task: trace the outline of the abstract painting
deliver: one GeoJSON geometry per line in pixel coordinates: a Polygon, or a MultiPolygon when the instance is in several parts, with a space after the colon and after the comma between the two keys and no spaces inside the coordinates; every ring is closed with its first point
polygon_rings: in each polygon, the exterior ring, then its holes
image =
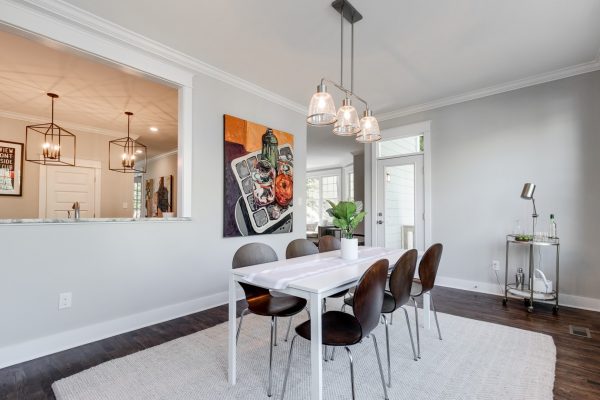
{"type": "Polygon", "coordinates": [[[265,126],[228,115],[224,115],[224,165],[225,169],[224,200],[224,237],[232,237],[291,232],[293,227],[293,152],[294,138],[292,134],[270,128],[265,126]]]}

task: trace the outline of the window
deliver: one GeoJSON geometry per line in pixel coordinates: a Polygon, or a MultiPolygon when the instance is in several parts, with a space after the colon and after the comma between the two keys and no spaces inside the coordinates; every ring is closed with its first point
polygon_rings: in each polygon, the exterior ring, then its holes
{"type": "Polygon", "coordinates": [[[133,198],[133,218],[141,218],[142,198],[142,175],[137,175],[134,177],[133,198]]]}
{"type": "Polygon", "coordinates": [[[307,227],[307,231],[312,232],[316,232],[318,226],[332,225],[332,217],[329,216],[326,211],[330,206],[328,200],[336,203],[340,201],[341,195],[341,179],[342,177],[341,170],[329,170],[310,173],[307,179],[307,197],[306,201],[307,215],[306,219],[307,227]]]}
{"type": "Polygon", "coordinates": [[[354,172],[352,171],[346,174],[347,179],[346,188],[346,200],[349,201],[354,201],[354,172]]]}
{"type": "Polygon", "coordinates": [[[377,143],[377,157],[387,157],[410,154],[419,153],[424,151],[424,138],[423,134],[418,136],[414,136],[382,141],[377,143]]]}

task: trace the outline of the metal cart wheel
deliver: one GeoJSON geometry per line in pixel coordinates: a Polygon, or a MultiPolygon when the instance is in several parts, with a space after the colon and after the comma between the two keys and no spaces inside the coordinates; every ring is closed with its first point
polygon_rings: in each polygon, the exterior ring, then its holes
{"type": "Polygon", "coordinates": [[[556,315],[557,315],[559,310],[559,306],[558,305],[554,305],[556,306],[553,306],[553,314],[556,315]]]}
{"type": "Polygon", "coordinates": [[[506,298],[503,298],[502,301],[503,306],[505,306],[506,308],[508,301],[506,298]]]}
{"type": "Polygon", "coordinates": [[[532,313],[534,309],[533,306],[528,306],[527,309],[528,313],[532,313]]]}

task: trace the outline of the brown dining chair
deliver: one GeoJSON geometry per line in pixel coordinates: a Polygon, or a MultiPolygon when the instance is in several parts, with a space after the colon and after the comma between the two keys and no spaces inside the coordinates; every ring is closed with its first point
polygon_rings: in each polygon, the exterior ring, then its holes
{"type": "MultiPolygon", "coordinates": [[[[396,263],[389,279],[389,291],[385,291],[383,304],[381,312],[385,324],[386,332],[386,343],[388,367],[388,386],[391,386],[391,365],[389,328],[390,324],[386,314],[391,314],[400,308],[404,311],[408,331],[413,353],[414,361],[418,360],[409,319],[408,312],[404,306],[410,301],[416,304],[411,297],[411,290],[417,262],[418,254],[416,248],[405,252],[396,263]]],[[[354,302],[354,297],[345,299],[345,306],[352,306],[354,302]]]]}
{"type": "Polygon", "coordinates": [[[318,245],[318,249],[320,253],[333,251],[341,249],[341,240],[331,235],[325,235],[319,238],[318,245]]]}
{"type": "MultiPolygon", "coordinates": [[[[352,394],[352,399],[355,400],[355,393],[354,370],[352,354],[350,347],[359,343],[367,336],[372,337],[379,366],[379,371],[385,399],[388,400],[387,390],[376,337],[372,332],[379,323],[383,301],[389,263],[386,259],[375,262],[364,274],[360,280],[354,295],[354,315],[338,311],[328,311],[322,315],[322,341],[324,345],[345,348],[349,357],[352,394]]],[[[291,364],[292,356],[295,342],[298,336],[311,341],[311,321],[309,320],[296,327],[296,334],[292,340],[282,392],[282,400],[284,397],[291,364]]]]}
{"type": "Polygon", "coordinates": [[[418,316],[418,309],[416,305],[416,298],[421,297],[425,294],[429,293],[431,307],[433,311],[439,338],[442,341],[442,337],[437,315],[435,308],[433,296],[431,294],[431,290],[433,289],[443,250],[443,245],[438,243],[428,247],[419,264],[419,278],[414,278],[411,293],[411,297],[415,303],[415,315],[417,339],[418,358],[420,358],[420,342],[418,316]]]}
{"type": "MultiPolygon", "coordinates": [[[[236,341],[238,340],[243,321],[244,315],[248,313],[252,313],[258,315],[271,317],[271,328],[270,345],[268,386],[267,393],[270,398],[272,394],[272,375],[273,351],[276,335],[276,319],[279,317],[290,317],[300,312],[306,307],[307,301],[298,297],[286,295],[273,296],[269,290],[264,288],[241,282],[239,282],[244,291],[248,307],[242,312],[236,335],[236,341]]],[[[232,263],[232,268],[234,269],[276,261],[278,260],[277,254],[270,246],[260,243],[250,243],[239,248],[234,255],[232,263]]]]}
{"type": "Polygon", "coordinates": [[[286,259],[289,259],[308,255],[317,254],[319,253],[319,250],[315,244],[311,241],[307,239],[302,238],[293,240],[287,245],[286,252],[286,259]]]}

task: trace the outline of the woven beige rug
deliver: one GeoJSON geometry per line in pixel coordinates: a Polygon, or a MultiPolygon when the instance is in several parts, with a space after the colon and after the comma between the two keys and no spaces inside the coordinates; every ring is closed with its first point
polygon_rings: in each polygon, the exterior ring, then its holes
{"type": "MultiPolygon", "coordinates": [[[[494,399],[552,399],[556,356],[556,350],[552,338],[546,335],[444,314],[438,314],[444,341],[438,341],[434,321],[432,330],[421,330],[421,358],[417,363],[413,359],[403,314],[397,313],[391,328],[393,382],[389,392],[389,399],[494,399]]],[[[92,400],[219,399],[266,399],[270,323],[268,318],[251,315],[245,318],[238,349],[238,385],[230,386],[227,382],[227,323],[121,358],[110,361],[54,383],[53,388],[58,400],[92,400]]],[[[372,338],[352,348],[355,364],[357,399],[384,399],[372,338]]],[[[351,399],[349,363],[345,351],[338,350],[334,362],[324,363],[324,399],[351,399]]],[[[304,400],[309,398],[309,343],[299,337],[295,348],[286,400],[304,400]]],[[[279,400],[290,343],[282,341],[288,321],[280,320],[279,339],[274,355],[274,398],[279,400]]],[[[375,330],[386,372],[385,337],[383,325],[375,330]]]]}

